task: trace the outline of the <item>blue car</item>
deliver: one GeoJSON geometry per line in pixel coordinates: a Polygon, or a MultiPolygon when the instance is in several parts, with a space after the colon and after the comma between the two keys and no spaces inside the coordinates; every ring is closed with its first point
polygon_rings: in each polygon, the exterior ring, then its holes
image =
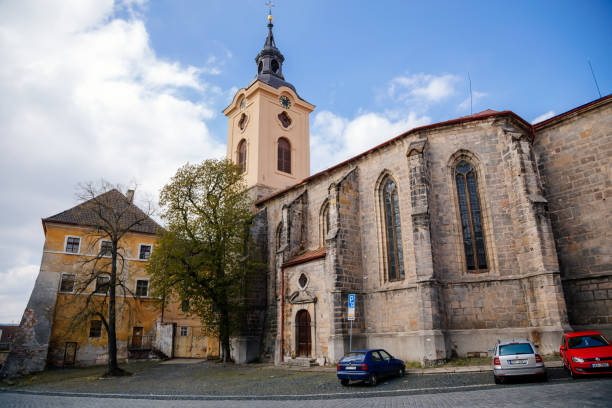
{"type": "Polygon", "coordinates": [[[373,386],[377,385],[380,378],[388,376],[397,376],[402,377],[405,373],[405,365],[403,361],[395,358],[383,349],[370,349],[349,352],[341,359],[337,365],[337,376],[343,386],[348,385],[351,380],[359,380],[366,381],[373,386]]]}

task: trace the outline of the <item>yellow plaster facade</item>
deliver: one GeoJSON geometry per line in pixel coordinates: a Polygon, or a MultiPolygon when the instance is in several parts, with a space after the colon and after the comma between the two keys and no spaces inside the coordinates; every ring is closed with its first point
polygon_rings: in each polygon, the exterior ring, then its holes
{"type": "MultiPolygon", "coordinates": [[[[45,237],[41,270],[58,274],[57,298],[51,322],[51,332],[47,363],[54,366],[74,365],[81,366],[106,363],[107,359],[107,334],[103,326],[99,336],[90,336],[91,321],[96,318],[78,319],[79,311],[83,310],[88,294],[95,292],[95,283],[90,284],[82,294],[62,289],[62,279],[67,275],[74,275],[76,281],[86,276],[87,272],[84,262],[93,258],[99,251],[99,238],[92,227],[43,222],[45,237]],[[68,237],[81,239],[77,254],[66,251],[68,237]]],[[[163,305],[160,299],[149,296],[151,288],[148,286],[147,295],[135,297],[131,294],[117,296],[117,335],[118,359],[122,361],[132,358],[148,358],[148,354],[141,351],[155,348],[155,341],[159,325],[169,324],[173,326],[171,357],[217,358],[219,354],[218,340],[205,335],[199,317],[181,312],[179,302],[175,300],[163,305]]],[[[138,280],[150,280],[146,270],[147,260],[139,259],[140,245],[150,245],[154,252],[157,234],[129,233],[120,242],[121,252],[125,258],[125,267],[122,276],[130,290],[135,293],[138,280]]],[[[93,294],[93,301],[101,304],[105,299],[105,295],[93,294]]]]}
{"type": "Polygon", "coordinates": [[[303,100],[290,88],[286,86],[276,88],[256,79],[250,86],[237,92],[232,102],[223,112],[228,119],[228,131],[227,158],[238,164],[238,149],[242,140],[246,142],[246,154],[245,179],[248,187],[258,187],[264,191],[275,191],[297,183],[310,175],[309,122],[309,116],[315,106],[303,100]],[[281,138],[287,139],[291,147],[291,171],[287,173],[278,169],[278,143],[281,138]],[[279,117],[284,113],[289,118],[290,124],[279,117]]]}

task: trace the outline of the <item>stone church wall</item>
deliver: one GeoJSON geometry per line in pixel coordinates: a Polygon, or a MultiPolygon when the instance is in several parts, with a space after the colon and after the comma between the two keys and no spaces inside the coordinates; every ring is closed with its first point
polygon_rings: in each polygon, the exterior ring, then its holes
{"type": "Polygon", "coordinates": [[[534,146],[538,159],[539,170],[542,178],[553,228],[570,323],[574,329],[587,328],[603,329],[612,334],[612,233],[612,117],[612,100],[608,98],[568,113],[564,117],[537,125],[534,146]]]}

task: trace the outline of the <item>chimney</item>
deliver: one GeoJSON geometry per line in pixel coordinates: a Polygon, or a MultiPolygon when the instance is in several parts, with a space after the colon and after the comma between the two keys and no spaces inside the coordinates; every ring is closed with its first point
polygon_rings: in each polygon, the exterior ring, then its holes
{"type": "Polygon", "coordinates": [[[133,202],[134,196],[134,192],[136,192],[132,189],[129,189],[126,194],[126,197],[129,203],[132,204],[133,202]]]}

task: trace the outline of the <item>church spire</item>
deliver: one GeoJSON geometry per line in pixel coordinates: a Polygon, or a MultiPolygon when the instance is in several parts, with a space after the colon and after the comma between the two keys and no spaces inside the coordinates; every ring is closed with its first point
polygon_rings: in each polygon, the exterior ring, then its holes
{"type": "Polygon", "coordinates": [[[268,21],[268,33],[263,48],[258,54],[255,59],[257,66],[257,74],[256,79],[261,81],[276,88],[283,86],[287,86],[295,91],[295,88],[289,83],[284,80],[282,69],[283,67],[284,57],[277,47],[275,41],[272,29],[273,29],[273,17],[271,11],[272,4],[268,3],[270,10],[267,17],[268,21]]]}

